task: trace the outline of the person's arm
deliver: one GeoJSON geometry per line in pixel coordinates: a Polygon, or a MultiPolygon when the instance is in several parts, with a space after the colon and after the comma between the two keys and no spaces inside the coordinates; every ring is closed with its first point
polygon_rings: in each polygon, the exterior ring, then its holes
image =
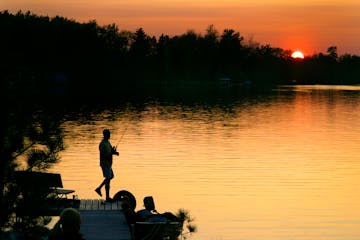
{"type": "Polygon", "coordinates": [[[112,147],[112,154],[115,155],[119,156],[119,152],[117,151],[117,147],[113,146],[115,147],[112,147]]]}

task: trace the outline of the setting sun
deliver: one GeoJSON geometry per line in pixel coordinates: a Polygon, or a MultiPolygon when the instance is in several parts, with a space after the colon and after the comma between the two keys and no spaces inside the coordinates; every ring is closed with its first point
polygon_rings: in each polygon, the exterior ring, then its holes
{"type": "Polygon", "coordinates": [[[291,57],[294,58],[298,58],[303,59],[304,57],[303,53],[299,51],[296,51],[292,53],[291,57]]]}

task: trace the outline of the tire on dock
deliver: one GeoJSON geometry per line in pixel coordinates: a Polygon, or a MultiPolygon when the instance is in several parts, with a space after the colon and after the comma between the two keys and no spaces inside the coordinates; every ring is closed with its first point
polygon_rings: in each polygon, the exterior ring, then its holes
{"type": "Polygon", "coordinates": [[[135,210],[136,206],[136,199],[133,194],[126,190],[123,190],[119,191],[114,195],[113,200],[118,201],[125,201],[133,211],[135,210]]]}

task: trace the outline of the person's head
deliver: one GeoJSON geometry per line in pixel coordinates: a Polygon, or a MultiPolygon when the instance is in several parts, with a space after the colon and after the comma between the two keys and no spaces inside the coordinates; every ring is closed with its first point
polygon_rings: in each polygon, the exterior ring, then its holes
{"type": "Polygon", "coordinates": [[[63,210],[60,215],[60,222],[62,226],[63,231],[66,233],[78,233],[80,229],[81,219],[80,214],[76,209],[72,208],[67,208],[63,210]]]}
{"type": "Polygon", "coordinates": [[[103,131],[103,135],[105,139],[110,139],[110,130],[108,129],[104,129],[103,131]]]}

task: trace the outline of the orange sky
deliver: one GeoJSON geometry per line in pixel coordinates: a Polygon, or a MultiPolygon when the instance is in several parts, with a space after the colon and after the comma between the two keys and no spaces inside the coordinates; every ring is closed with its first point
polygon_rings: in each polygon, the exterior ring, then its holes
{"type": "Polygon", "coordinates": [[[224,28],[234,29],[247,39],[251,38],[261,44],[269,44],[273,47],[279,47],[286,49],[303,51],[305,55],[315,53],[326,52],[328,46],[337,46],[340,54],[347,53],[360,55],[360,0],[259,0],[255,1],[247,0],[150,0],[20,0],[0,0],[0,10],[7,10],[11,12],[24,11],[28,10],[39,15],[53,16],[58,15],[84,22],[95,19],[100,25],[116,23],[120,29],[133,31],[142,26],[147,34],[158,36],[162,33],[172,36],[182,34],[189,30],[194,30],[198,33],[203,34],[206,28],[211,24],[221,33],[224,28]]]}

